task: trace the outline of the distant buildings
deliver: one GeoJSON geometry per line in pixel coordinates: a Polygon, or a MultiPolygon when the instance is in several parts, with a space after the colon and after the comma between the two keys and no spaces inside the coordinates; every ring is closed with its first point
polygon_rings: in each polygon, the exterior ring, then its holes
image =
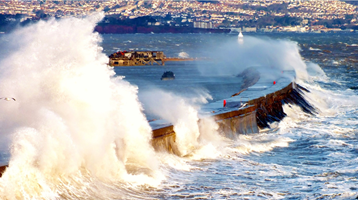
{"type": "Polygon", "coordinates": [[[196,21],[193,23],[194,27],[195,28],[199,28],[212,29],[213,27],[213,26],[212,22],[206,22],[196,21]]]}
{"type": "Polygon", "coordinates": [[[179,1],[171,0],[119,0],[87,1],[83,0],[77,1],[67,1],[63,0],[49,1],[42,1],[38,0],[24,1],[11,0],[9,1],[0,1],[0,14],[21,15],[21,20],[55,17],[60,18],[72,16],[84,16],[96,12],[103,11],[107,16],[111,16],[117,19],[133,19],[145,16],[153,16],[158,22],[150,22],[147,24],[154,25],[189,26],[196,28],[212,29],[215,28],[242,28],[243,32],[261,31],[265,32],[284,31],[293,31],[297,32],[318,31],[317,25],[324,25],[324,28],[319,28],[320,31],[326,28],[337,28],[340,26],[358,26],[357,21],[358,11],[356,6],[337,0],[244,0],[219,0],[212,3],[208,1],[204,2],[200,2],[193,0],[183,0],[179,1]],[[277,25],[275,20],[286,16],[297,19],[301,19],[299,25],[277,25]],[[335,20],[339,23],[343,20],[337,27],[328,27],[320,21],[335,20]],[[260,19],[268,19],[267,24],[259,25],[260,19]]]}

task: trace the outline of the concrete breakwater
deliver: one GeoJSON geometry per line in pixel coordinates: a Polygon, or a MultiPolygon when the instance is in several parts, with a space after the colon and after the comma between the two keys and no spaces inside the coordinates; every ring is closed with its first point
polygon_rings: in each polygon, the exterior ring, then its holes
{"type": "MultiPolygon", "coordinates": [[[[227,112],[221,112],[217,114],[213,113],[214,114],[208,117],[213,117],[215,121],[219,126],[218,132],[223,135],[230,138],[234,138],[239,134],[245,134],[256,133],[265,128],[270,128],[270,123],[281,121],[286,115],[283,109],[283,104],[297,105],[305,112],[311,114],[316,113],[316,109],[303,97],[303,91],[310,92],[294,82],[292,82],[280,90],[274,92],[258,98],[241,102],[241,105],[246,105],[241,108],[237,106],[235,110],[231,110],[227,112]]],[[[153,130],[152,146],[158,151],[165,151],[179,155],[180,155],[176,142],[175,143],[176,136],[173,125],[168,125],[153,130]]],[[[197,123],[201,124],[201,118],[197,123]]]]}
{"type": "MultiPolygon", "coordinates": [[[[257,133],[266,128],[270,128],[270,123],[277,122],[283,119],[286,115],[283,109],[283,104],[298,105],[305,113],[314,114],[317,110],[304,98],[303,93],[309,91],[297,84],[290,78],[284,76],[277,78],[273,85],[271,80],[263,78],[259,79],[251,76],[246,76],[246,80],[255,78],[255,82],[249,82],[244,80],[245,85],[241,88],[245,88],[238,94],[236,94],[229,98],[225,107],[223,107],[222,101],[215,102],[205,105],[201,108],[202,116],[197,123],[200,125],[205,118],[211,118],[219,125],[218,132],[229,138],[234,138],[239,134],[244,134],[257,133]]],[[[159,120],[149,122],[152,128],[152,145],[156,151],[166,151],[181,156],[176,139],[176,135],[173,125],[159,120]]],[[[7,166],[0,166],[0,177],[5,170],[7,166]]]]}

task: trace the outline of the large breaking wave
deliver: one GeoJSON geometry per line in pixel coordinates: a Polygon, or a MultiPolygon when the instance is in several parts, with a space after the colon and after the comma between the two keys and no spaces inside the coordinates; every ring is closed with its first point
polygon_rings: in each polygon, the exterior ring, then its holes
{"type": "MultiPolygon", "coordinates": [[[[153,90],[143,94],[145,101],[142,102],[147,111],[174,124],[181,155],[185,158],[155,152],[150,144],[151,136],[151,129],[143,113],[142,105],[137,96],[138,88],[119,77],[115,77],[114,71],[106,66],[107,58],[102,52],[100,35],[93,32],[96,23],[104,17],[101,13],[82,19],[71,18],[67,19],[43,21],[28,27],[20,29],[2,38],[2,44],[0,64],[0,95],[16,99],[16,101],[2,101],[0,105],[2,112],[0,116],[1,137],[11,137],[11,158],[6,172],[0,180],[0,197],[6,199],[55,199],[59,198],[72,199],[85,198],[96,199],[145,198],[147,190],[136,190],[137,185],[158,185],[164,178],[163,172],[169,172],[172,179],[161,185],[163,191],[154,189],[154,193],[148,192],[149,197],[166,193],[177,193],[171,189],[185,184],[184,178],[176,170],[190,170],[194,161],[205,159],[234,159],[235,165],[242,162],[241,155],[269,152],[278,147],[289,147],[291,143],[299,139],[291,132],[300,121],[311,118],[294,106],[285,105],[284,109],[288,117],[277,125],[277,131],[252,135],[239,135],[236,140],[229,140],[220,136],[217,132],[218,126],[211,120],[203,121],[198,125],[200,107],[191,99],[165,91],[153,90]]],[[[325,78],[324,72],[317,65],[304,63],[295,42],[269,40],[246,37],[244,43],[234,44],[230,41],[222,44],[223,53],[212,51],[230,63],[220,63],[214,66],[199,66],[199,70],[218,74],[219,69],[227,74],[240,72],[245,66],[256,65],[276,66],[280,72],[283,69],[293,69],[303,79],[299,82],[313,91],[309,94],[305,94],[319,110],[326,111],[321,115],[337,113],[323,104],[329,100],[315,102],[316,94],[327,93],[311,86],[305,81],[309,75],[306,68],[320,74],[325,78]]],[[[209,95],[198,93],[202,104],[209,95]]],[[[205,172],[206,166],[196,167],[200,174],[205,172]]],[[[237,173],[245,173],[240,165],[237,173]]],[[[181,193],[186,190],[177,190],[181,193]]],[[[239,190],[246,192],[245,188],[239,190]]]]}
{"type": "Polygon", "coordinates": [[[149,143],[151,138],[151,129],[143,113],[137,95],[137,88],[120,78],[115,78],[113,71],[106,66],[107,56],[103,54],[100,46],[101,38],[98,34],[93,32],[95,24],[103,18],[103,14],[97,14],[81,19],[73,18],[58,20],[41,21],[31,26],[20,29],[3,38],[2,55],[0,62],[0,94],[17,100],[1,102],[0,107],[3,113],[0,117],[1,135],[12,137],[11,158],[6,172],[0,180],[0,197],[4,199],[21,198],[42,198],[47,199],[60,198],[82,198],[99,196],[105,198],[108,191],[113,190],[116,185],[124,183],[156,184],[162,178],[158,170],[158,164],[152,147],[149,143]]]}

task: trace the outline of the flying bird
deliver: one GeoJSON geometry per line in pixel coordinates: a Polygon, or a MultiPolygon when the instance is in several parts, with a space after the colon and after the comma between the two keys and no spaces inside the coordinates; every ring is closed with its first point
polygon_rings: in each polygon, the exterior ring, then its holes
{"type": "Polygon", "coordinates": [[[1,98],[0,99],[2,99],[8,101],[12,100],[15,101],[16,101],[16,99],[11,97],[12,98],[8,97],[3,97],[1,98]]]}
{"type": "Polygon", "coordinates": [[[242,104],[241,102],[241,106],[238,108],[240,109],[248,105],[247,104],[247,103],[242,104]]]}

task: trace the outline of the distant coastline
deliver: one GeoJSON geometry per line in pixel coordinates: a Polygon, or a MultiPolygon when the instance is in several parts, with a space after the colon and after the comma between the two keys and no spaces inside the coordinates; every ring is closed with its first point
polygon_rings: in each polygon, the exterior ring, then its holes
{"type": "Polygon", "coordinates": [[[229,33],[231,29],[205,29],[201,28],[185,27],[186,28],[181,27],[169,26],[130,26],[126,25],[106,24],[100,24],[95,27],[95,31],[96,31],[102,34],[116,34],[137,33],[229,33]]]}

